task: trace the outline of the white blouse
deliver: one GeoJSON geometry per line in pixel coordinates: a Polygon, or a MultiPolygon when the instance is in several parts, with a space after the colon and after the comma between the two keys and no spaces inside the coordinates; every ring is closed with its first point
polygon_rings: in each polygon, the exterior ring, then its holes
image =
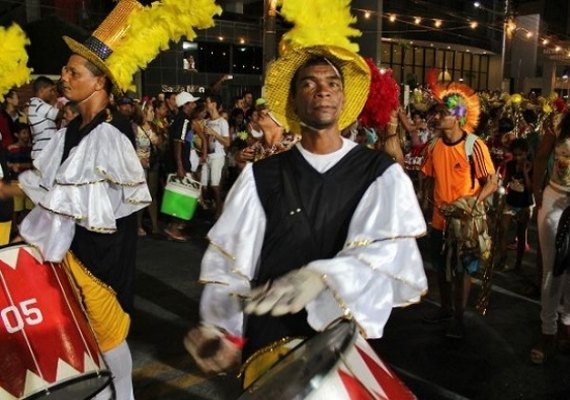
{"type": "MultiPolygon", "coordinates": [[[[306,306],[309,326],[318,331],[324,330],[335,319],[349,313],[364,330],[368,338],[377,338],[382,336],[384,326],[393,307],[404,306],[418,301],[427,290],[427,280],[424,272],[422,258],[415,239],[425,234],[426,226],[410,179],[397,163],[387,169],[366,191],[353,215],[344,247],[334,258],[313,261],[306,267],[326,275],[328,288],[306,306]]],[[[242,335],[244,319],[238,294],[247,292],[258,266],[265,232],[266,218],[256,190],[252,165],[247,165],[228,194],[223,213],[208,235],[210,244],[202,260],[200,279],[205,285],[200,305],[201,318],[206,323],[220,327],[235,335],[242,335]]],[[[301,153],[315,169],[328,169],[338,162],[353,146],[345,141],[342,148],[336,152],[336,162],[330,163],[330,155],[315,155],[301,148],[301,153]]]]}
{"type": "Polygon", "coordinates": [[[116,231],[116,220],[129,215],[147,206],[151,200],[142,167],[133,146],[126,136],[111,124],[104,122],[97,126],[72,149],[67,159],[60,165],[64,147],[65,129],[58,131],[34,161],[34,168],[19,175],[19,184],[36,205],[23,221],[20,230],[21,236],[29,243],[39,248],[46,261],[60,262],[69,248],[75,233],[75,223],[94,232],[111,233],[116,231]]]}

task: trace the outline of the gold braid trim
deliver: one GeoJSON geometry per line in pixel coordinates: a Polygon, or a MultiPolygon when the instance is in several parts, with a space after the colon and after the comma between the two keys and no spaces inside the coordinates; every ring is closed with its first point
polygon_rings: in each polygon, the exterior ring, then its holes
{"type": "Polygon", "coordinates": [[[209,238],[208,238],[210,245],[220,252],[223,255],[231,260],[235,262],[237,258],[223,248],[218,244],[214,242],[209,238]]]}
{"type": "Polygon", "coordinates": [[[361,335],[366,339],[367,335],[365,330],[358,322],[355,318],[351,310],[338,293],[328,281],[328,277],[326,274],[322,274],[321,279],[335,300],[342,311],[344,316],[340,317],[354,322],[358,329],[361,335]]]}
{"type": "Polygon", "coordinates": [[[54,182],[58,185],[63,186],[73,186],[77,187],[82,186],[91,185],[108,182],[116,185],[128,187],[134,187],[142,185],[147,183],[143,181],[141,182],[137,182],[121,183],[117,181],[112,179],[105,171],[97,167],[96,169],[107,178],[103,179],[78,183],[64,182],[57,180],[54,182]]]}
{"type": "Polygon", "coordinates": [[[199,278],[198,283],[203,285],[210,284],[214,284],[228,286],[230,285],[226,282],[210,280],[206,280],[200,279],[199,278]]]}
{"type": "Polygon", "coordinates": [[[346,243],[344,247],[346,249],[360,247],[364,247],[374,243],[402,239],[417,239],[426,236],[427,232],[424,231],[420,234],[416,235],[402,235],[394,236],[386,238],[378,239],[370,240],[372,239],[357,239],[346,243]]]}
{"type": "Polygon", "coordinates": [[[242,365],[238,374],[238,378],[241,378],[251,364],[258,358],[268,353],[274,352],[285,346],[295,340],[299,340],[302,341],[306,339],[303,337],[285,337],[268,345],[258,350],[247,359],[242,365]]]}
{"type": "Polygon", "coordinates": [[[69,214],[64,213],[57,211],[56,211],[45,206],[40,202],[38,205],[45,210],[56,215],[57,215],[61,216],[80,221],[81,220],[83,220],[87,217],[83,216],[76,216],[69,214]]]}

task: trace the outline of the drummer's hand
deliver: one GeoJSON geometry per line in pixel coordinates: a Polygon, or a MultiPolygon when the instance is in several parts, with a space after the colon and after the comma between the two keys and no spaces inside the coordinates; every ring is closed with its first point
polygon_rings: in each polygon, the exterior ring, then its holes
{"type": "Polygon", "coordinates": [[[24,240],[21,235],[16,235],[11,241],[11,243],[14,243],[23,242],[24,240]]]}
{"type": "Polygon", "coordinates": [[[293,314],[300,311],[322,291],[326,288],[325,283],[320,274],[307,268],[302,268],[290,272],[267,285],[253,289],[247,296],[249,298],[244,311],[247,313],[261,315],[269,313],[274,316],[278,316],[286,314],[293,314]]]}
{"type": "Polygon", "coordinates": [[[239,338],[235,338],[227,335],[219,329],[210,325],[201,325],[190,330],[184,339],[184,345],[198,366],[204,373],[213,374],[224,372],[232,369],[236,367],[240,364],[241,356],[241,348],[243,344],[239,338]]]}

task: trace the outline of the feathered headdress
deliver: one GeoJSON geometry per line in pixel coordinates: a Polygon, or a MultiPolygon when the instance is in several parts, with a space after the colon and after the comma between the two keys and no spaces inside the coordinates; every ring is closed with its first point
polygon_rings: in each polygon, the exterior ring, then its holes
{"type": "Polygon", "coordinates": [[[349,26],[356,21],[350,12],[350,0],[313,0],[309,3],[305,0],[281,0],[280,14],[295,26],[291,30],[283,35],[279,47],[280,57],[271,63],[266,74],[265,87],[265,95],[272,112],[286,118],[280,118],[285,124],[287,129],[295,133],[300,133],[300,121],[294,110],[290,96],[290,84],[297,70],[309,60],[316,57],[323,57],[339,68],[344,81],[344,90],[346,101],[337,125],[342,129],[355,122],[363,107],[368,96],[370,80],[370,70],[364,59],[357,54],[358,46],[348,38],[360,35],[360,31],[349,26]]]}
{"type": "Polygon", "coordinates": [[[91,36],[82,44],[64,35],[64,39],[73,52],[84,57],[101,69],[111,79],[117,92],[124,92],[135,89],[131,79],[138,69],[143,69],[163,50],[168,49],[170,41],[178,42],[183,35],[189,40],[193,40],[196,36],[195,29],[204,29],[214,25],[213,16],[221,13],[222,9],[212,0],[165,0],[154,2],[148,7],[144,7],[135,0],[119,0],[117,5],[91,36]]]}
{"type": "Polygon", "coordinates": [[[20,26],[15,23],[8,28],[0,27],[0,102],[4,101],[4,95],[11,89],[29,82],[32,70],[27,67],[28,55],[25,49],[26,45],[31,43],[20,26]]]}
{"type": "Polygon", "coordinates": [[[474,91],[467,85],[455,82],[442,85],[437,82],[437,70],[433,69],[428,72],[427,80],[435,100],[445,105],[452,115],[457,117],[460,125],[464,131],[470,133],[474,132],[478,124],[480,112],[480,103],[479,98],[474,91]]]}
{"type": "Polygon", "coordinates": [[[359,117],[360,124],[365,127],[380,128],[384,127],[390,120],[392,112],[399,107],[399,96],[400,92],[398,83],[392,78],[392,70],[388,69],[380,71],[372,59],[366,58],[365,60],[370,68],[371,74],[371,79],[369,95],[365,105],[359,117]]]}

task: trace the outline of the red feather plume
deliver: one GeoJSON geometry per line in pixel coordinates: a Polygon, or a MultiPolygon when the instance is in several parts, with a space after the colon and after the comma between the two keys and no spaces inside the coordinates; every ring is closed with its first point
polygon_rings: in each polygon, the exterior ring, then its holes
{"type": "Polygon", "coordinates": [[[371,58],[365,58],[371,72],[371,79],[369,95],[365,105],[359,117],[360,125],[366,127],[381,128],[388,124],[393,111],[399,107],[399,98],[400,92],[398,83],[393,79],[391,70],[387,69],[381,72],[371,58]]]}

